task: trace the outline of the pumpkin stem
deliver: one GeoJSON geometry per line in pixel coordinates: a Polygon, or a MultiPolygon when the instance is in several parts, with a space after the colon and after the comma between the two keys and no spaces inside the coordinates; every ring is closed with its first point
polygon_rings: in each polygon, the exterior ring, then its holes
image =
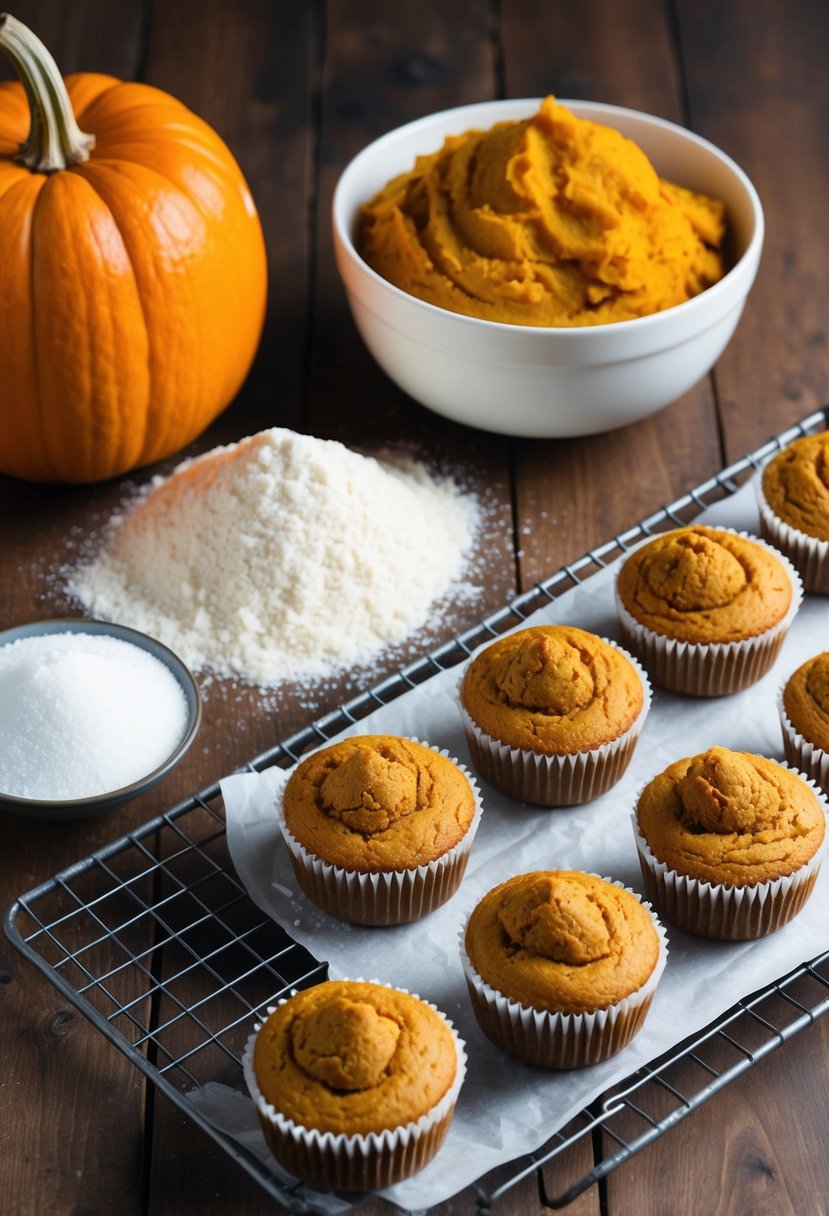
{"type": "Polygon", "coordinates": [[[50,52],[29,28],[11,15],[0,13],[0,49],[11,62],[24,88],[29,105],[31,120],[29,134],[15,159],[35,172],[52,173],[88,159],[96,137],[82,132],[77,124],[65,84],[50,52]]]}

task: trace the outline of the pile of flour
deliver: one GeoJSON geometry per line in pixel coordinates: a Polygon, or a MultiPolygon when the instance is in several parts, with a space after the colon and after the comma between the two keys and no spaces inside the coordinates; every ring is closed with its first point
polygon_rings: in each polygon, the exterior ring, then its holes
{"type": "Polygon", "coordinates": [[[341,444],[274,428],[181,464],[167,479],[156,479],[147,495],[116,521],[101,553],[71,576],[70,588],[91,614],[137,628],[163,641],[190,666],[268,686],[289,678],[321,676],[368,659],[382,647],[399,641],[426,623],[431,607],[461,575],[477,524],[475,502],[459,494],[451,480],[434,481],[421,465],[408,461],[385,463],[353,452],[341,444]]]}

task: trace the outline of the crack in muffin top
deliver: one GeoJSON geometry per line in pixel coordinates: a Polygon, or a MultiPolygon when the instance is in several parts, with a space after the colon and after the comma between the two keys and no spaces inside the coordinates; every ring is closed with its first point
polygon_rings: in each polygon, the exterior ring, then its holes
{"type": "Polygon", "coordinates": [[[792,584],[785,567],[773,551],[750,538],[721,529],[693,525],[662,534],[635,551],[625,561],[618,576],[617,593],[621,604],[635,620],[656,634],[696,644],[741,641],[766,632],[783,620],[792,602],[792,584]]]}
{"type": "Polygon", "coordinates": [[[812,745],[825,752],[829,752],[829,652],[822,652],[803,663],[788,680],[783,691],[783,706],[786,714],[793,727],[812,745]]]}
{"type": "Polygon", "coordinates": [[[282,808],[286,826],[299,843],[317,857],[340,868],[366,873],[407,870],[433,861],[458,844],[471,826],[477,805],[471,782],[456,764],[430,747],[397,736],[365,735],[343,739],[306,757],[292,773],[283,791],[282,808]]]}
{"type": "Polygon", "coordinates": [[[765,467],[762,477],[763,494],[769,506],[777,517],[798,531],[824,541],[829,541],[829,430],[797,439],[771,460],[765,467]]]}
{"type": "Polygon", "coordinates": [[[743,887],[789,875],[808,862],[823,842],[826,826],[824,809],[812,789],[798,774],[765,757],[714,746],[699,755],[676,761],[646,785],[637,803],[636,818],[641,833],[655,857],[676,872],[705,882],[743,887]]]}
{"type": "Polygon", "coordinates": [[[461,703],[474,722],[491,736],[511,746],[552,755],[565,755],[589,751],[619,737],[634,724],[644,704],[643,680],[629,659],[617,648],[593,634],[573,626],[554,625],[533,627],[500,637],[471,661],[461,685],[461,703]]]}
{"type": "Polygon", "coordinates": [[[580,871],[534,871],[513,877],[487,893],[472,912],[465,933],[465,946],[470,962],[482,979],[508,999],[530,1008],[562,1013],[585,1013],[611,1006],[643,986],[659,959],[659,938],[651,915],[636,896],[613,883],[580,871]]]}
{"type": "Polygon", "coordinates": [[[265,1100],[298,1125],[323,1132],[361,1134],[402,1126],[423,1116],[438,1103],[454,1082],[459,1062],[454,1037],[444,1018],[418,997],[368,981],[326,981],[295,994],[271,1013],[255,1040],[253,1063],[256,1079],[265,1100]]]}

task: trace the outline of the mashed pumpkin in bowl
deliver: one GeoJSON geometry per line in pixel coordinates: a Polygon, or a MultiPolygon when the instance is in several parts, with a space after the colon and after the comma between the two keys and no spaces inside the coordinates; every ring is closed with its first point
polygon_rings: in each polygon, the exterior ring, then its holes
{"type": "Polygon", "coordinates": [[[413,169],[394,178],[361,210],[359,252],[372,269],[403,291],[444,309],[490,321],[544,327],[597,326],[653,314],[691,299],[724,276],[725,204],[660,178],[642,150],[617,130],[574,114],[548,96],[534,117],[448,137],[437,153],[418,157],[413,169]]]}

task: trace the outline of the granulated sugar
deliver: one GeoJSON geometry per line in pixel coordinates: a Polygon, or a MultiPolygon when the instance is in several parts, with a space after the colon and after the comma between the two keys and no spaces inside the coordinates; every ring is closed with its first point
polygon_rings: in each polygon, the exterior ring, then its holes
{"type": "Polygon", "coordinates": [[[411,461],[388,464],[353,452],[341,444],[273,428],[179,466],[117,524],[101,554],[72,577],[71,588],[93,614],[127,624],[155,636],[178,653],[189,666],[269,686],[287,678],[321,676],[369,658],[384,646],[401,640],[426,622],[432,605],[460,575],[475,529],[475,503],[459,495],[451,481],[433,481],[421,466],[411,461]]]}
{"type": "Polygon", "coordinates": [[[89,798],[119,789],[145,777],[166,761],[183,737],[187,720],[187,703],[181,686],[165,665],[149,653],[127,641],[102,635],[71,632],[22,638],[0,647],[0,792],[17,797],[53,801],[89,798]]]}

